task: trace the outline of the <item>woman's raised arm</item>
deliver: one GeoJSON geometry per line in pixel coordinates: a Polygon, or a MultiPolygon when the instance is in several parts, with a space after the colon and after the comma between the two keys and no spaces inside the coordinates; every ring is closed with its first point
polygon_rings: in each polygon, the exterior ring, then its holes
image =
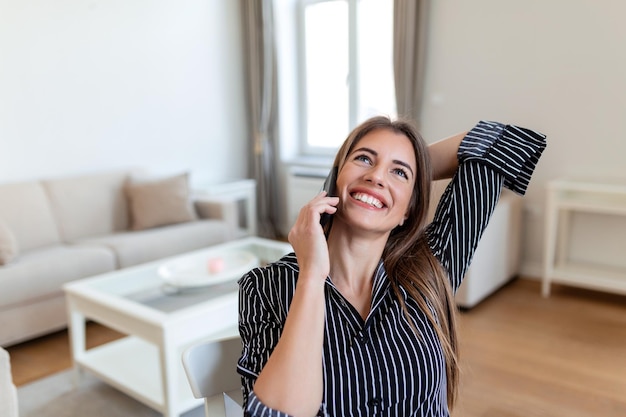
{"type": "Polygon", "coordinates": [[[467,132],[462,132],[436,142],[429,145],[430,156],[432,165],[433,175],[433,180],[439,180],[453,177],[458,167],[458,159],[457,155],[460,143],[465,136],[467,132]]]}

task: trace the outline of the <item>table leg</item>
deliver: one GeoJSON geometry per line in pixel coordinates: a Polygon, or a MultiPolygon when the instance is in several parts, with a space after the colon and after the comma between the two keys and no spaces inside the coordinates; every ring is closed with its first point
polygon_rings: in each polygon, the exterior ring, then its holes
{"type": "Polygon", "coordinates": [[[178,390],[178,376],[179,370],[182,366],[180,355],[178,355],[178,349],[173,345],[168,343],[164,335],[159,351],[160,358],[161,374],[164,404],[163,405],[163,411],[164,417],[179,417],[178,390]]]}
{"type": "Polygon", "coordinates": [[[73,364],[73,381],[75,389],[79,385],[82,379],[83,375],[82,369],[78,363],[78,360],[85,354],[86,348],[86,319],[84,315],[73,308],[71,301],[68,301],[68,332],[71,356],[73,364]]]}
{"type": "Polygon", "coordinates": [[[551,278],[554,270],[555,252],[556,236],[558,221],[557,222],[558,213],[554,199],[554,193],[548,192],[546,203],[544,238],[544,262],[542,282],[542,295],[547,298],[550,294],[550,290],[551,278]]]}

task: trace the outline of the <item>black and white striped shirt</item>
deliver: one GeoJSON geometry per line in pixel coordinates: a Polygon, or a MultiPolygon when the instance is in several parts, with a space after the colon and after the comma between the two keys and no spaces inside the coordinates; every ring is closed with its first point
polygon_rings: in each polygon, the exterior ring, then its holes
{"type": "MultiPolygon", "coordinates": [[[[435,331],[418,305],[401,289],[411,316],[417,325],[420,337],[415,335],[389,285],[382,260],[375,271],[371,310],[365,322],[327,277],[325,290],[326,310],[323,357],[324,392],[319,416],[448,416],[445,363],[442,349],[435,331]]],[[[532,173],[545,146],[545,135],[511,125],[482,121],[464,137],[458,152],[459,168],[441,198],[433,221],[428,230],[429,244],[434,254],[448,272],[453,290],[458,288],[498,199],[503,185],[524,195],[532,173]]],[[[254,382],[279,340],[296,286],[299,270],[295,255],[291,254],[268,266],[250,271],[240,279],[239,329],[243,345],[242,355],[238,363],[238,371],[242,377],[247,416],[283,417],[287,414],[268,408],[252,392],[254,382]]]]}

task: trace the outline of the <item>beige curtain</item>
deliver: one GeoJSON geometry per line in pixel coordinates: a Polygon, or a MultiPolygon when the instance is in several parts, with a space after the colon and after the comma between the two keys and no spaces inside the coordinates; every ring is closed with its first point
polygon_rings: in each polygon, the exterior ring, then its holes
{"type": "Polygon", "coordinates": [[[277,199],[275,163],[277,112],[276,62],[274,31],[273,0],[241,0],[244,38],[245,70],[249,124],[251,133],[249,170],[251,175],[257,182],[257,199],[258,235],[271,238],[277,236],[277,199]]]}
{"type": "Polygon", "coordinates": [[[425,66],[428,14],[430,0],[394,0],[394,35],[393,39],[394,71],[397,111],[399,116],[406,117],[415,121],[418,127],[421,128],[422,97],[424,92],[424,72],[425,66]]]}

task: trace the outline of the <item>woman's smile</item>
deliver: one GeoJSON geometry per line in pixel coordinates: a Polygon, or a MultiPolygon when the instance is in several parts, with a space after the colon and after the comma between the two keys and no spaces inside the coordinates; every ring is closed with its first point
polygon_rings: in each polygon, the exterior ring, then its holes
{"type": "Polygon", "coordinates": [[[362,202],[371,207],[377,208],[380,209],[384,207],[384,203],[379,199],[369,194],[361,192],[356,192],[351,195],[355,200],[362,202]]]}

